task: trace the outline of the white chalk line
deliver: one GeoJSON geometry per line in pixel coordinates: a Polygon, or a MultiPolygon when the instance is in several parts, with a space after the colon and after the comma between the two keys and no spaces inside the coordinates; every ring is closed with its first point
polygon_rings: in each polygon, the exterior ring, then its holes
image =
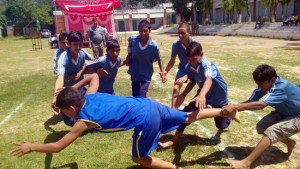
{"type": "MultiPolygon", "coordinates": [[[[224,143],[219,143],[218,145],[212,146],[216,149],[223,152],[230,158],[235,158],[234,154],[233,154],[226,149],[226,145],[222,144],[224,143]]],[[[214,136],[211,133],[211,131],[202,125],[201,125],[199,121],[197,121],[193,123],[196,124],[199,130],[204,133],[207,137],[211,138],[214,136]]]]}
{"type": "MultiPolygon", "coordinates": [[[[245,110],[246,111],[242,111],[248,114],[249,115],[256,117],[257,120],[262,120],[260,119],[264,118],[257,113],[255,111],[245,110]]],[[[295,135],[291,136],[292,138],[298,141],[300,141],[300,137],[299,134],[293,134],[295,135]]],[[[233,104],[237,104],[237,102],[230,100],[228,101],[231,102],[233,104]]]]}
{"type": "MultiPolygon", "coordinates": [[[[225,145],[222,143],[221,143],[216,146],[214,146],[216,150],[222,151],[229,157],[227,158],[231,158],[235,159],[235,158],[234,154],[227,150],[225,145]]],[[[196,124],[201,132],[203,132],[207,137],[211,138],[213,136],[210,131],[210,130],[206,128],[202,125],[201,125],[199,121],[197,121],[193,123],[196,124]]],[[[261,120],[263,117],[259,115],[259,114],[254,111],[246,110],[247,111],[242,111],[252,116],[256,117],[257,120],[261,120]]],[[[163,84],[158,81],[157,79],[153,78],[153,80],[157,86],[158,85],[161,88],[163,88],[163,84]]],[[[291,137],[296,140],[300,140],[300,137],[296,134],[291,137]]],[[[170,92],[164,90],[167,95],[167,97],[172,96],[170,93],[170,92]]],[[[238,102],[232,101],[234,100],[229,99],[229,102],[233,104],[235,104],[238,102]]],[[[228,69],[226,69],[233,72],[238,73],[238,72],[228,69]]],[[[182,104],[180,108],[183,108],[182,104]]]]}
{"type": "Polygon", "coordinates": [[[23,107],[26,102],[27,104],[27,102],[33,95],[35,93],[41,88],[39,87],[33,92],[32,92],[24,99],[23,100],[19,105],[9,112],[10,113],[6,116],[5,117],[0,123],[0,127],[6,122],[16,113],[23,107]]]}

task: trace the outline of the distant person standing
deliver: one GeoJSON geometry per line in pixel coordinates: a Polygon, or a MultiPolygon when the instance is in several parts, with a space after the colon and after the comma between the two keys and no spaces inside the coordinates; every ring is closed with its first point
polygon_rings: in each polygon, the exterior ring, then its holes
{"type": "Polygon", "coordinates": [[[105,35],[106,37],[106,32],[104,28],[98,25],[98,20],[95,18],[93,18],[93,27],[92,25],[89,31],[89,38],[90,42],[89,46],[93,51],[94,57],[97,58],[101,57],[103,54],[103,47],[106,47],[106,40],[105,35]]]}

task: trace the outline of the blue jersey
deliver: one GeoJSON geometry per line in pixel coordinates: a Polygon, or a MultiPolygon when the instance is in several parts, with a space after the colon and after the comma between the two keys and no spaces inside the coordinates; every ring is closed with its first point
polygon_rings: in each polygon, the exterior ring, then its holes
{"type": "MultiPolygon", "coordinates": [[[[185,70],[185,66],[188,64],[188,60],[186,54],[186,48],[183,43],[179,40],[177,40],[173,43],[172,47],[172,51],[171,56],[172,58],[176,58],[177,54],[180,61],[179,66],[178,64],[178,69],[183,70],[185,70]]],[[[189,37],[189,43],[194,42],[196,42],[196,40],[191,37],[189,37]]]]}
{"type": "Polygon", "coordinates": [[[75,74],[79,72],[83,67],[85,63],[85,56],[84,52],[80,51],[78,54],[78,58],[76,61],[72,59],[71,54],[69,50],[66,50],[66,51],[62,53],[60,57],[59,56],[58,67],[57,76],[61,75],[64,76],[64,86],[71,86],[83,79],[83,73],[81,76],[78,80],[71,80],[70,77],[73,74],[75,74]]]}
{"type": "MultiPolygon", "coordinates": [[[[147,118],[152,115],[153,110],[157,111],[156,116],[158,116],[160,120],[159,121],[166,120],[171,117],[169,113],[171,112],[167,109],[163,110],[168,106],[164,106],[152,100],[147,98],[137,97],[131,97],[117,96],[104,93],[85,94],[85,103],[83,107],[80,111],[78,115],[78,119],[96,124],[99,131],[106,132],[112,132],[128,130],[135,127],[146,127],[151,119],[147,118]],[[157,104],[161,106],[158,111],[156,108],[158,106],[152,106],[157,104]]],[[[167,123],[161,126],[167,128],[163,128],[163,133],[170,131],[167,121],[164,121],[167,123]]],[[[183,121],[177,123],[179,126],[183,121]]],[[[174,125],[172,128],[174,129],[174,125]]]]}
{"type": "Polygon", "coordinates": [[[146,81],[150,82],[153,74],[154,69],[153,66],[153,62],[158,61],[156,60],[161,60],[161,57],[159,49],[157,43],[149,37],[148,43],[143,47],[141,46],[140,41],[140,36],[130,36],[128,40],[129,43],[128,48],[128,52],[132,57],[128,72],[131,76],[132,79],[138,81],[146,81]]]}
{"type": "Polygon", "coordinates": [[[104,69],[108,72],[108,75],[104,76],[99,76],[100,85],[98,91],[98,92],[105,93],[110,93],[110,94],[114,92],[113,85],[121,62],[121,58],[119,56],[116,60],[114,64],[113,62],[112,64],[111,57],[106,54],[106,55],[103,56],[99,58],[94,61],[89,63],[86,68],[88,70],[95,70],[103,68],[104,69]]]}
{"type": "Polygon", "coordinates": [[[58,48],[54,53],[53,60],[54,58],[54,68],[55,74],[56,76],[58,71],[57,64],[60,56],[65,50],[62,48],[58,48]]]}
{"type": "Polygon", "coordinates": [[[198,91],[199,93],[207,77],[211,77],[213,81],[212,85],[210,89],[206,95],[206,103],[214,107],[219,107],[228,104],[227,85],[223,78],[221,76],[216,66],[211,62],[204,56],[203,56],[196,69],[194,68],[189,64],[186,65],[186,69],[185,69],[189,79],[193,82],[197,82],[199,85],[199,89],[198,91]]]}
{"type": "MultiPolygon", "coordinates": [[[[58,72],[58,61],[60,56],[65,50],[62,48],[57,49],[54,53],[54,67],[55,75],[59,75],[57,74],[58,72]]],[[[88,52],[83,49],[80,50],[82,56],[83,54],[86,60],[91,60],[91,56],[92,57],[88,52]]]]}
{"type": "Polygon", "coordinates": [[[249,99],[251,101],[257,101],[264,96],[263,102],[272,107],[283,116],[288,117],[300,116],[300,87],[292,83],[285,80],[278,76],[274,84],[271,89],[267,92],[264,92],[258,88],[254,90],[254,91],[249,99]]]}
{"type": "Polygon", "coordinates": [[[155,101],[146,98],[138,97],[126,97],[118,96],[102,93],[91,94],[85,95],[85,103],[78,115],[78,120],[92,123],[98,126],[94,129],[103,132],[115,132],[127,130],[134,128],[132,148],[132,156],[140,158],[148,156],[151,152],[151,151],[157,147],[160,134],[168,132],[175,129],[186,120],[187,114],[184,112],[170,108],[155,101]]]}

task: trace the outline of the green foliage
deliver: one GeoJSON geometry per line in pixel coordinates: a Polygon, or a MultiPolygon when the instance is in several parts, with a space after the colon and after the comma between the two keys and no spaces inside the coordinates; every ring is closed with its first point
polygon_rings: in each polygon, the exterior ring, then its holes
{"type": "Polygon", "coordinates": [[[5,15],[1,14],[0,15],[0,26],[5,27],[6,23],[7,25],[7,20],[5,15]]]}
{"type": "Polygon", "coordinates": [[[4,12],[6,16],[8,21],[12,24],[26,24],[34,22],[38,17],[41,22],[43,24],[51,24],[53,21],[51,14],[51,1],[47,0],[40,0],[42,1],[36,0],[12,0],[7,2],[7,6],[4,12]]]}
{"type": "Polygon", "coordinates": [[[172,6],[175,12],[180,15],[184,18],[184,21],[189,21],[189,20],[191,16],[191,11],[192,10],[188,9],[187,5],[189,1],[190,2],[189,0],[171,0],[169,1],[173,4],[172,6]]]}

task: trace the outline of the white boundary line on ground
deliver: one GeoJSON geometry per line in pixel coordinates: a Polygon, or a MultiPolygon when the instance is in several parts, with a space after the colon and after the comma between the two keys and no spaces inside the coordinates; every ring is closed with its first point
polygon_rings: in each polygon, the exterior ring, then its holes
{"type": "MultiPolygon", "coordinates": [[[[227,151],[226,147],[227,146],[222,143],[220,143],[218,144],[212,147],[214,147],[214,148],[223,152],[230,158],[235,158],[234,154],[230,153],[232,152],[227,151]]],[[[196,124],[199,130],[204,133],[210,138],[214,137],[213,136],[209,130],[202,125],[201,125],[200,121],[197,121],[193,123],[196,124]]]]}
{"type": "Polygon", "coordinates": [[[12,110],[11,110],[7,116],[0,122],[0,127],[12,117],[12,115],[13,115],[17,112],[23,107],[25,103],[27,103],[28,100],[32,97],[34,93],[40,89],[40,87],[39,87],[37,88],[36,89],[36,90],[28,95],[25,99],[23,99],[22,103],[21,103],[12,110]]]}
{"type": "MultiPolygon", "coordinates": [[[[261,116],[257,113],[253,111],[248,110],[244,110],[246,111],[242,111],[245,112],[250,115],[255,116],[256,116],[257,119],[260,120],[264,117],[261,116]]],[[[292,138],[298,140],[296,141],[300,141],[300,137],[299,134],[293,134],[295,135],[291,136],[292,138]]],[[[233,104],[237,104],[237,102],[230,100],[228,101],[231,102],[233,104]]]]}

